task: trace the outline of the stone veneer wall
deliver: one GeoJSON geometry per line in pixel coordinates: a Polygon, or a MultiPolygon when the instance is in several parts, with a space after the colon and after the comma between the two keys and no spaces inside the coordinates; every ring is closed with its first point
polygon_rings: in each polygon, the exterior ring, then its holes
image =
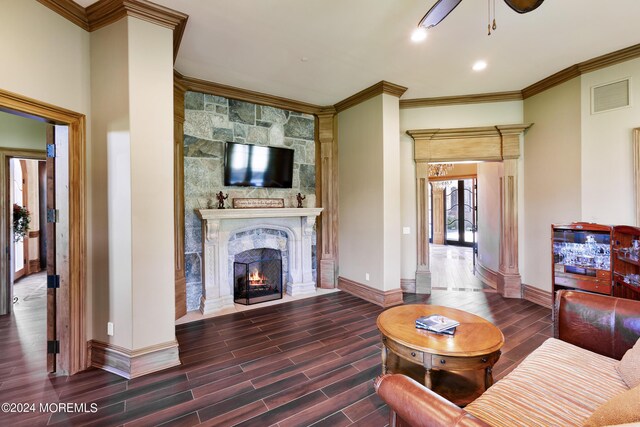
{"type": "MultiPolygon", "coordinates": [[[[306,196],[304,207],[315,207],[315,123],[314,116],[196,92],[186,92],[185,97],[184,153],[185,233],[185,268],[187,287],[187,311],[198,309],[202,291],[202,236],[201,223],[194,210],[218,205],[214,194],[221,191],[228,195],[227,208],[231,206],[232,198],[285,198],[285,207],[295,207],[297,203],[295,196],[299,192],[306,196]],[[294,157],[293,185],[291,189],[224,187],[224,150],[226,141],[291,148],[295,150],[294,157]]],[[[316,277],[315,238],[314,234],[313,258],[314,278],[316,277]]]]}

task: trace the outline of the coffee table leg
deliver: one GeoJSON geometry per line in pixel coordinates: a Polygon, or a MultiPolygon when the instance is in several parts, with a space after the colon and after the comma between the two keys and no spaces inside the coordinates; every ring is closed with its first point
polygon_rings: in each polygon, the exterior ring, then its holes
{"type": "Polygon", "coordinates": [[[382,364],[382,373],[383,375],[387,373],[388,372],[387,363],[388,350],[386,346],[383,343],[381,352],[382,364]]]}
{"type": "Polygon", "coordinates": [[[492,368],[491,367],[487,367],[486,369],[485,367],[485,380],[484,378],[485,384],[485,390],[492,386],[493,384],[492,368]]]}
{"type": "Polygon", "coordinates": [[[432,369],[426,368],[425,371],[424,383],[426,388],[431,389],[432,389],[432,385],[431,376],[432,369]]]}

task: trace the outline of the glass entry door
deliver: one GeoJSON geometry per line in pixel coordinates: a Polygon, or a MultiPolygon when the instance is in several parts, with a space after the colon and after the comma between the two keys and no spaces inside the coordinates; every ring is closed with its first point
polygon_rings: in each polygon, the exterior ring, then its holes
{"type": "Polygon", "coordinates": [[[477,225],[477,186],[475,178],[470,178],[450,182],[445,189],[444,199],[446,238],[446,243],[451,245],[466,246],[471,246],[475,248],[477,225]]]}

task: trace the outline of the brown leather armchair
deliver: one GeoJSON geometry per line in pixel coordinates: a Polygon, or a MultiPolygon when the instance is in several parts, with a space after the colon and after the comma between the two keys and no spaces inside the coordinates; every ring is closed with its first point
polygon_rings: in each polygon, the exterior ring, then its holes
{"type": "MultiPolygon", "coordinates": [[[[633,346],[640,336],[640,301],[635,301],[576,291],[561,290],[557,292],[554,307],[554,337],[591,351],[619,360],[627,350],[633,346]]],[[[376,391],[390,407],[390,427],[402,427],[406,426],[421,427],[445,427],[460,426],[488,427],[488,424],[443,398],[407,376],[399,374],[385,374],[375,380],[376,391]]]]}

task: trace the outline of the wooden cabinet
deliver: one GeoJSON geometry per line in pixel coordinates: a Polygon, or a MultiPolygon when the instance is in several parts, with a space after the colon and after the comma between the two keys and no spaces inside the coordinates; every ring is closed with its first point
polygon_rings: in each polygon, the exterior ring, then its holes
{"type": "Polygon", "coordinates": [[[613,284],[612,295],[617,297],[640,300],[640,228],[628,226],[615,226],[613,229],[613,284]]]}
{"type": "Polygon", "coordinates": [[[612,295],[612,237],[613,227],[599,224],[577,222],[564,225],[552,225],[552,260],[553,272],[552,279],[553,293],[560,289],[576,289],[608,295],[612,295]]]}

